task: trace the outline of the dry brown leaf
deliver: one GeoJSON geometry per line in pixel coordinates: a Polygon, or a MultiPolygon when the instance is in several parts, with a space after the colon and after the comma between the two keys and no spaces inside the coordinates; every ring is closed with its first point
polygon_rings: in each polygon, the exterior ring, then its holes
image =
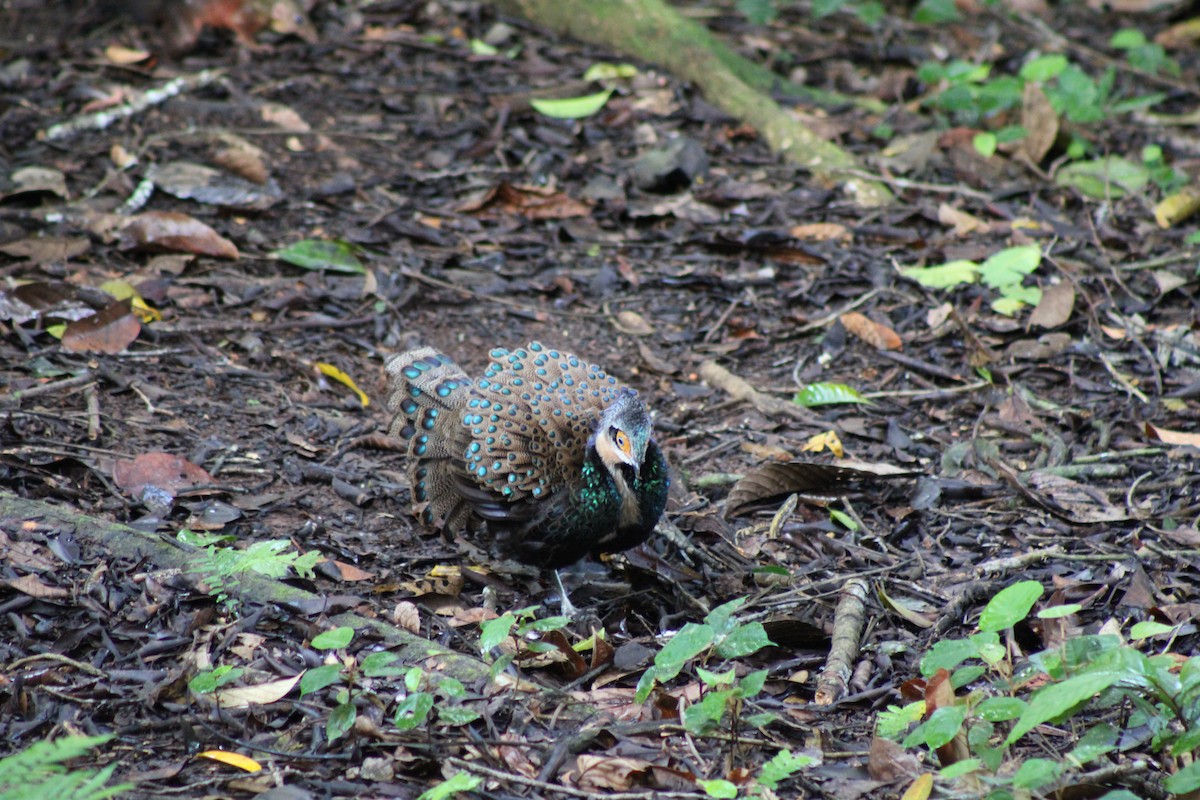
{"type": "Polygon", "coordinates": [[[901,778],[911,778],[920,774],[921,764],[919,759],[899,744],[883,737],[875,736],[872,740],[869,751],[867,769],[872,780],[890,782],[901,778]]]}
{"type": "Polygon", "coordinates": [[[1030,325],[1045,328],[1056,328],[1067,323],[1070,319],[1072,314],[1075,300],[1075,292],[1073,284],[1068,281],[1063,281],[1045,288],[1040,301],[1031,314],[1029,321],[1030,325]]]}
{"type": "Polygon", "coordinates": [[[62,587],[49,585],[42,582],[36,575],[29,574],[18,578],[3,581],[3,584],[28,596],[38,598],[63,598],[71,596],[71,591],[62,587]]]}
{"type": "Polygon", "coordinates": [[[641,315],[636,312],[626,310],[619,312],[616,316],[613,324],[620,332],[637,336],[645,336],[655,333],[653,326],[641,315]]]}
{"type": "Polygon", "coordinates": [[[788,233],[795,238],[816,241],[828,241],[849,242],[853,238],[850,232],[845,226],[835,223],[812,223],[793,226],[788,233]]]}
{"type": "Polygon", "coordinates": [[[233,709],[246,708],[252,705],[267,705],[278,701],[287,695],[301,678],[304,673],[302,672],[292,677],[251,686],[231,688],[217,691],[211,694],[202,694],[197,697],[214,700],[223,709],[233,709]]]}
{"type": "Polygon", "coordinates": [[[1027,134],[1020,144],[1021,152],[1035,165],[1041,163],[1057,140],[1059,129],[1059,120],[1056,112],[1039,84],[1031,81],[1025,85],[1021,118],[1021,124],[1027,134]]]}
{"type": "Polygon", "coordinates": [[[113,479],[118,488],[134,497],[140,497],[147,486],[151,486],[165,491],[175,496],[199,486],[207,486],[213,484],[213,479],[204,469],[181,457],[163,452],[149,452],[130,460],[124,459],[113,462],[113,479]]]}
{"type": "Polygon", "coordinates": [[[59,237],[49,236],[26,238],[0,244],[0,252],[15,258],[24,258],[36,264],[52,262],[64,262],[83,254],[90,250],[90,241],[85,237],[59,237]]]}
{"type": "Polygon", "coordinates": [[[417,606],[408,600],[399,602],[392,612],[392,620],[394,624],[414,634],[419,634],[421,626],[420,612],[417,606]]]}
{"type": "Polygon", "coordinates": [[[460,204],[457,210],[464,213],[477,213],[483,215],[497,211],[508,214],[517,214],[530,219],[544,220],[549,219],[561,219],[586,216],[590,213],[590,206],[547,187],[525,186],[515,185],[505,181],[460,204]]]}
{"type": "Polygon", "coordinates": [[[116,354],[124,351],[129,344],[136,340],[141,330],[141,323],[132,312],[132,297],[111,304],[97,313],[69,323],[61,336],[64,350],[76,353],[95,353],[116,354]]]}
{"type": "Polygon", "coordinates": [[[338,576],[340,580],[350,582],[371,580],[375,577],[373,573],[363,570],[354,565],[336,560],[332,560],[331,562],[338,572],[338,576]]]}
{"type": "Polygon", "coordinates": [[[1200,447],[1200,433],[1178,431],[1160,427],[1147,423],[1145,425],[1147,436],[1167,444],[1187,446],[1200,447]]]}
{"type": "Polygon", "coordinates": [[[857,312],[849,312],[841,315],[839,319],[843,326],[851,333],[861,340],[878,350],[897,350],[902,349],[903,342],[897,333],[889,326],[876,322],[857,312]]]}
{"type": "Polygon", "coordinates": [[[121,248],[126,249],[152,249],[193,253],[231,259],[239,259],[239,252],[234,244],[218,234],[211,227],[189,215],[177,212],[161,212],[153,211],[134,216],[120,232],[121,248]]]}
{"type": "Polygon", "coordinates": [[[651,767],[650,761],[628,757],[611,757],[588,754],[581,754],[577,757],[575,770],[563,776],[581,790],[594,792],[615,791],[628,791],[644,784],[651,767]]]}
{"type": "Polygon", "coordinates": [[[263,121],[289,132],[298,133],[308,133],[312,128],[293,108],[277,103],[266,103],[262,108],[260,112],[263,121]]]}
{"type": "Polygon", "coordinates": [[[218,151],[213,157],[213,161],[223,168],[252,182],[261,185],[266,183],[269,177],[269,171],[266,165],[262,151],[254,148],[231,146],[218,151]]]}
{"type": "Polygon", "coordinates": [[[895,468],[890,465],[879,464],[850,467],[814,462],[796,461],[784,464],[770,463],[761,466],[746,474],[731,490],[726,501],[726,516],[734,515],[747,505],[787,496],[795,493],[813,495],[841,495],[857,484],[912,476],[920,474],[895,468]]]}
{"type": "Polygon", "coordinates": [[[1070,520],[1080,524],[1123,521],[1132,518],[1128,512],[1111,504],[1106,496],[1098,489],[1058,475],[1035,470],[1028,475],[1028,489],[1038,497],[1040,502],[1070,520]]]}

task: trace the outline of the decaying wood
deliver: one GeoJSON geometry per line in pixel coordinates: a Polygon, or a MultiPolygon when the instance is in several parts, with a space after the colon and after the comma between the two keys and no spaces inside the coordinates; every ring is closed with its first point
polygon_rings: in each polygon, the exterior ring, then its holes
{"type": "Polygon", "coordinates": [[[852,665],[859,652],[861,635],[865,624],[865,601],[868,591],[866,582],[859,579],[849,579],[843,587],[835,613],[831,647],[825,666],[819,677],[814,702],[819,705],[828,705],[837,701],[845,692],[851,675],[852,665]]]}

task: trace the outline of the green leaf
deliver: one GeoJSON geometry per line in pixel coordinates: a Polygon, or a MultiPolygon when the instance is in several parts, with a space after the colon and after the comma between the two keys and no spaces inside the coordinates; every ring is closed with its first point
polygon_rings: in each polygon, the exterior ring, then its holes
{"type": "Polygon", "coordinates": [[[936,25],[956,21],[960,16],[953,0],[920,0],[913,12],[913,20],[919,24],[927,24],[936,25]]]}
{"type": "Polygon", "coordinates": [[[1029,758],[1022,763],[1012,779],[1014,787],[1022,789],[1034,790],[1056,780],[1062,772],[1064,765],[1057,761],[1041,758],[1029,758]]]}
{"type": "Polygon", "coordinates": [[[392,723],[400,730],[411,730],[421,725],[425,722],[434,703],[434,696],[427,692],[419,692],[409,696],[398,705],[392,723]]]}
{"type": "Polygon", "coordinates": [[[481,716],[480,712],[465,706],[443,705],[438,707],[438,720],[440,724],[452,727],[460,726],[468,724],[480,718],[481,716]]]}
{"type": "Polygon", "coordinates": [[[1088,701],[1124,677],[1124,673],[1119,670],[1097,670],[1066,679],[1058,683],[1048,685],[1037,692],[1030,698],[1028,708],[1022,715],[1006,739],[1004,744],[1011,745],[1037,726],[1063,715],[1075,707],[1088,701]]]}
{"type": "Polygon", "coordinates": [[[1039,610],[1036,615],[1038,619],[1055,619],[1065,617],[1076,613],[1082,609],[1081,603],[1069,603],[1061,605],[1052,606],[1039,610]]]}
{"type": "Polygon", "coordinates": [[[766,633],[763,625],[756,621],[739,625],[717,644],[716,649],[717,654],[723,658],[740,658],[754,653],[763,648],[773,644],[766,633]]]}
{"type": "Polygon", "coordinates": [[[510,611],[495,619],[483,621],[480,626],[481,630],[480,641],[480,649],[482,653],[487,654],[494,648],[499,646],[511,633],[516,621],[514,616],[510,611]]]}
{"type": "Polygon", "coordinates": [[[404,678],[404,686],[410,692],[415,692],[421,687],[425,680],[426,676],[424,669],[418,666],[412,666],[405,671],[404,678]]]}
{"type": "Polygon", "coordinates": [[[540,632],[545,632],[559,630],[570,624],[572,618],[564,616],[553,616],[542,619],[534,620],[527,625],[525,629],[540,632]]]}
{"type": "Polygon", "coordinates": [[[823,405],[856,403],[861,404],[871,404],[871,401],[865,398],[855,389],[845,384],[822,382],[807,385],[794,395],[793,402],[803,407],[814,407],[823,405]]]}
{"type": "Polygon", "coordinates": [[[724,714],[730,699],[734,695],[734,690],[708,691],[700,701],[689,706],[684,710],[683,723],[686,730],[694,735],[705,735],[718,725],[724,714]]]}
{"type": "Polygon", "coordinates": [[[640,704],[645,702],[655,685],[657,677],[656,671],[654,667],[649,667],[643,674],[639,680],[635,690],[635,702],[640,704]]]}
{"type": "Polygon", "coordinates": [[[901,733],[924,716],[926,705],[924,701],[916,701],[904,707],[890,706],[876,716],[876,734],[881,737],[896,741],[901,733]]]}
{"type": "Polygon", "coordinates": [[[982,632],[999,632],[1012,627],[1018,622],[1026,618],[1033,606],[1045,591],[1039,582],[1030,580],[1016,583],[1001,590],[986,606],[980,616],[979,627],[982,632]]]}
{"type": "Polygon", "coordinates": [[[654,666],[657,681],[665,682],[674,678],[688,661],[711,646],[714,639],[714,629],[706,624],[687,623],[663,648],[655,657],[654,666]]]}
{"type": "Polygon", "coordinates": [[[817,762],[813,757],[801,754],[794,754],[787,749],[779,752],[764,764],[757,778],[757,782],[768,789],[775,790],[779,783],[806,767],[813,765],[817,762]]]}
{"type": "Polygon", "coordinates": [[[464,771],[455,774],[445,781],[430,788],[418,796],[417,800],[448,800],[460,793],[473,791],[483,783],[483,778],[464,771]]]}
{"type": "Polygon", "coordinates": [[[911,747],[922,744],[934,749],[950,742],[961,729],[965,718],[965,713],[963,707],[955,705],[938,708],[925,722],[920,725],[905,738],[903,743],[904,747],[911,747]]]}
{"type": "Polygon", "coordinates": [[[607,62],[597,62],[588,67],[583,76],[584,82],[590,82],[602,80],[629,79],[638,76],[638,68],[633,64],[627,63],[615,64],[607,62]]]}
{"type": "Polygon", "coordinates": [[[989,132],[979,132],[974,135],[972,144],[978,154],[985,158],[989,158],[995,154],[998,142],[996,134],[989,132]]]}
{"type": "Polygon", "coordinates": [[[1135,624],[1130,630],[1129,635],[1131,640],[1137,641],[1159,635],[1168,634],[1176,630],[1178,626],[1171,626],[1151,620],[1146,620],[1135,624]]]}
{"type": "Polygon", "coordinates": [[[831,520],[836,524],[852,532],[857,532],[859,528],[857,521],[849,514],[834,508],[829,508],[828,510],[831,520]]]}
{"type": "Polygon", "coordinates": [[[715,608],[705,616],[704,622],[713,628],[714,634],[721,635],[726,634],[738,624],[732,615],[745,604],[748,598],[740,597],[725,603],[715,608]]]}
{"type": "Polygon", "coordinates": [[[360,670],[365,677],[394,677],[405,673],[406,668],[402,666],[391,666],[398,661],[398,656],[394,653],[386,651],[377,651],[366,656],[360,663],[360,670]]]}
{"type": "Polygon", "coordinates": [[[705,685],[711,687],[731,685],[736,679],[736,668],[732,667],[724,673],[719,673],[697,666],[696,669],[697,675],[705,685]]]}
{"type": "Polygon", "coordinates": [[[1039,266],[1042,255],[1040,246],[1035,244],[1006,248],[994,254],[984,261],[980,267],[979,272],[982,282],[989,287],[1002,287],[1013,284],[1020,284],[1026,275],[1030,274],[1039,266]]]}
{"type": "Polygon", "coordinates": [[[1127,50],[1146,45],[1147,39],[1144,33],[1137,29],[1131,28],[1120,29],[1110,39],[1109,45],[1114,49],[1127,50]]]}
{"type": "Polygon", "coordinates": [[[331,743],[341,737],[352,728],[357,715],[355,706],[351,703],[343,703],[335,708],[331,713],[326,723],[326,731],[327,741],[331,743]]]}
{"type": "Polygon", "coordinates": [[[696,784],[710,796],[719,800],[730,800],[737,797],[738,791],[737,786],[731,782],[723,779],[703,780],[697,779],[696,784]]]}
{"type": "Polygon", "coordinates": [[[189,681],[188,687],[193,692],[199,694],[209,693],[224,685],[234,681],[241,677],[244,673],[243,668],[235,668],[229,665],[221,665],[210,671],[199,673],[189,681]]]}
{"type": "Polygon", "coordinates": [[[299,685],[302,697],[339,682],[342,678],[342,668],[340,664],[326,664],[306,671],[301,677],[299,685]]]}
{"type": "Polygon", "coordinates": [[[762,690],[768,675],[768,670],[760,669],[749,673],[740,680],[738,684],[738,688],[743,698],[752,698],[757,696],[762,690]]]}
{"type": "Polygon", "coordinates": [[[975,714],[981,718],[993,722],[1006,721],[1018,718],[1027,709],[1027,703],[1019,698],[1011,697],[992,697],[981,702],[975,708],[975,714]]]}
{"type": "Polygon", "coordinates": [[[351,274],[365,274],[366,270],[356,255],[357,249],[354,245],[342,241],[320,240],[302,240],[272,254],[279,259],[302,268],[312,270],[323,270],[351,274]]]}
{"type": "Polygon", "coordinates": [[[1015,316],[1020,310],[1028,305],[1036,306],[1040,302],[1041,296],[1041,289],[1035,286],[1027,287],[1016,284],[1001,287],[1002,296],[991,303],[991,308],[998,313],[1007,316],[1015,316]]]}
{"type": "Polygon", "coordinates": [[[900,270],[901,275],[910,278],[926,288],[939,289],[951,288],[972,283],[977,280],[979,265],[969,260],[958,260],[931,267],[914,267],[904,268],[900,270]]]}
{"type": "Polygon", "coordinates": [[[343,626],[322,632],[313,638],[311,643],[314,648],[320,650],[333,650],[347,647],[353,639],[354,631],[353,627],[343,626]]]}
{"type": "Polygon", "coordinates": [[[1107,723],[1099,723],[1086,732],[1077,742],[1068,755],[1069,760],[1080,766],[1103,756],[1114,750],[1118,742],[1119,734],[1117,730],[1107,723]]]}
{"type": "Polygon", "coordinates": [[[778,15],[778,10],[773,0],[737,0],[736,7],[751,24],[758,25],[765,25],[775,20],[778,15]]]}
{"type": "Polygon", "coordinates": [[[1024,81],[1043,83],[1050,80],[1063,72],[1069,64],[1068,59],[1062,54],[1050,54],[1036,58],[1023,65],[1018,74],[1024,81]]]}
{"type": "Polygon", "coordinates": [[[1061,186],[1073,188],[1085,195],[1096,199],[1119,198],[1144,188],[1150,180],[1149,172],[1143,165],[1118,156],[1110,156],[1088,161],[1081,161],[1062,167],[1055,176],[1055,183],[1061,186]]]}
{"type": "Polygon", "coordinates": [[[951,780],[976,771],[982,766],[982,760],[978,758],[971,758],[948,765],[939,770],[939,776],[946,780],[951,780]]]}
{"type": "Polygon", "coordinates": [[[599,111],[607,102],[613,93],[613,89],[607,89],[600,92],[585,96],[557,99],[544,99],[534,98],[530,99],[530,105],[537,111],[547,117],[562,119],[576,119],[588,117],[599,111]]]}
{"type": "Polygon", "coordinates": [[[971,640],[955,639],[936,641],[926,652],[920,661],[920,672],[925,677],[931,677],[941,668],[952,671],[968,658],[978,657],[979,653],[978,645],[971,640]]]}

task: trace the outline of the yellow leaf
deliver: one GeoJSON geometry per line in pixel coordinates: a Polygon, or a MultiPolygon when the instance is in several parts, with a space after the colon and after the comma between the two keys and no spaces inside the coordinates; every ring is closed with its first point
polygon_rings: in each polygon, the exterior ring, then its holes
{"type": "Polygon", "coordinates": [[[323,362],[316,362],[315,365],[319,372],[345,385],[357,394],[362,406],[365,408],[369,405],[369,398],[355,383],[345,372],[330,364],[323,362]]]}
{"type": "Polygon", "coordinates": [[[1171,228],[1200,211],[1200,187],[1187,187],[1179,192],[1162,199],[1155,207],[1155,218],[1158,225],[1163,229],[1171,228]]]}
{"type": "Polygon", "coordinates": [[[927,800],[930,796],[933,784],[933,775],[930,773],[923,773],[915,779],[902,796],[901,800],[927,800]]]}
{"type": "Polygon", "coordinates": [[[815,435],[809,439],[801,449],[804,452],[820,452],[824,450],[828,450],[836,457],[841,458],[844,454],[844,450],[839,438],[835,431],[828,431],[824,433],[815,435]]]}
{"type": "Polygon", "coordinates": [[[198,756],[220,762],[243,770],[251,773],[259,771],[262,769],[261,765],[256,761],[246,756],[233,752],[218,750],[210,750],[199,753],[198,756]]]}

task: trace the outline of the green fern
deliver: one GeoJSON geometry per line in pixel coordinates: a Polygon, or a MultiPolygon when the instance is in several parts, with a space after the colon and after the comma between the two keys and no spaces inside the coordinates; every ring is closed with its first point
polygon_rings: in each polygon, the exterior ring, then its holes
{"type": "Polygon", "coordinates": [[[116,766],[112,764],[99,770],[68,770],[64,762],[84,755],[93,748],[110,740],[112,735],[98,736],[68,736],[55,740],[38,742],[23,750],[0,760],[0,800],[42,800],[47,797],[56,800],[103,800],[133,788],[131,783],[106,786],[116,766]]]}

